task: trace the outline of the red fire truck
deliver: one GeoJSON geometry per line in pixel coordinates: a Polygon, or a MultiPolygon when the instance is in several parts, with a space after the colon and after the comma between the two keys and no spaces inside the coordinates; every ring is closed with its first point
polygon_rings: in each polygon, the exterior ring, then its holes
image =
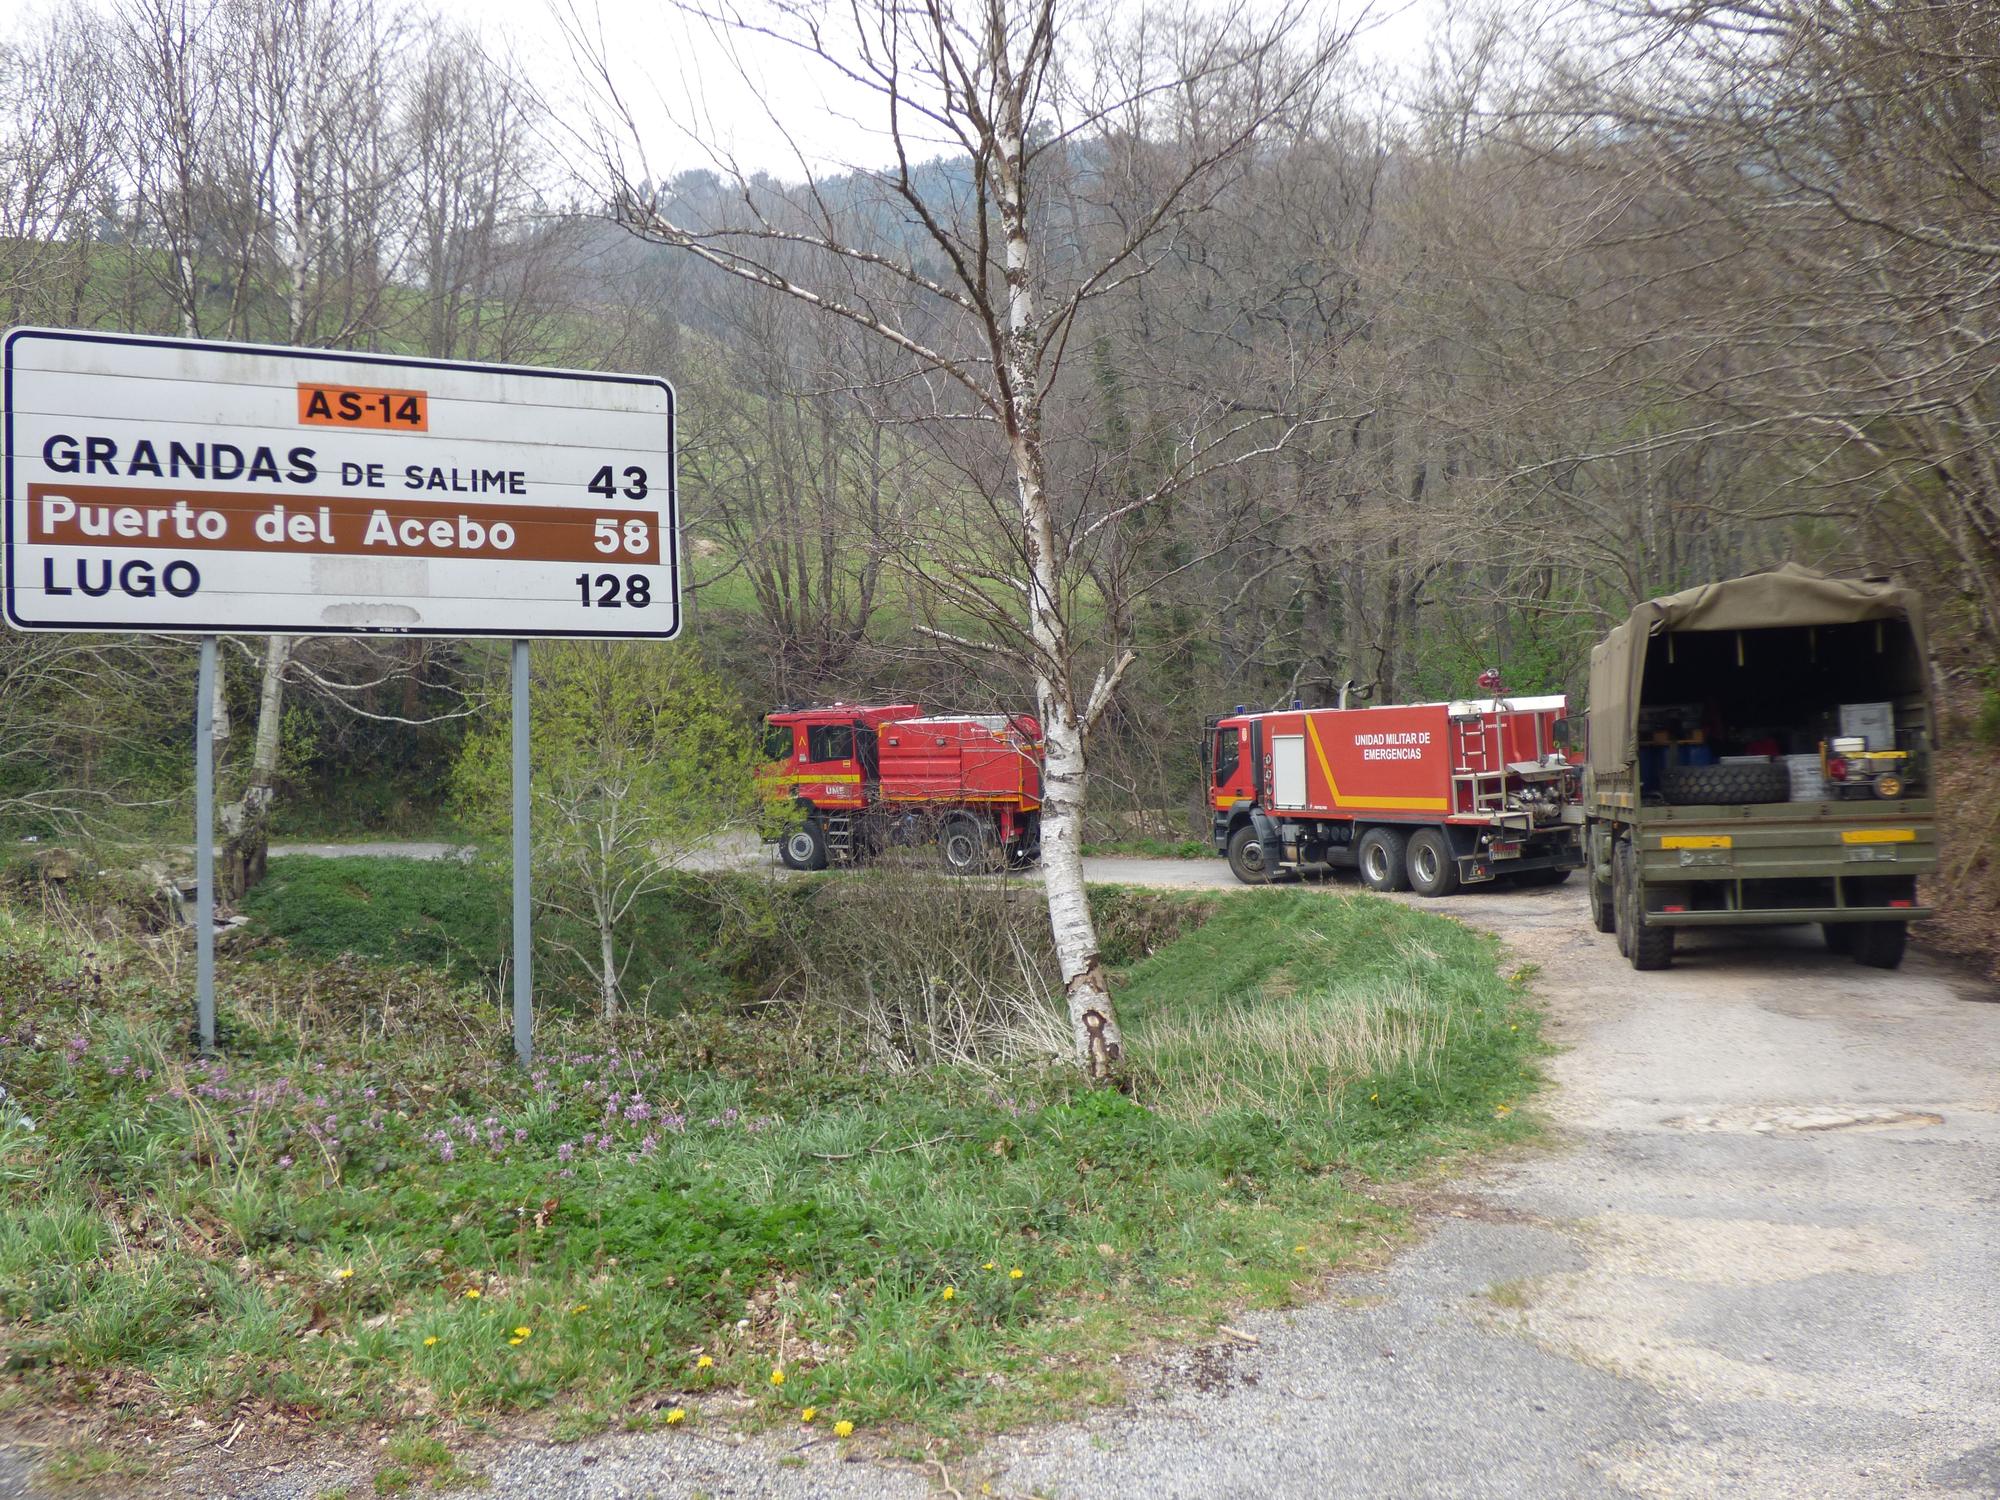
{"type": "Polygon", "coordinates": [[[790,801],[795,818],[777,838],[781,860],[791,869],[818,870],[833,864],[856,864],[890,846],[936,843],[947,871],[966,874],[1000,865],[1022,866],[1040,857],[1041,727],[1031,715],[932,715],[916,704],[866,705],[838,703],[819,707],[780,710],[767,716],[766,765],[757,775],[767,801],[790,801]]]}
{"type": "Polygon", "coordinates": [[[1257,884],[1310,865],[1358,866],[1364,883],[1379,892],[1411,888],[1432,897],[1510,873],[1553,885],[1582,865],[1580,771],[1571,753],[1566,698],[1553,695],[1406,705],[1237,713],[1217,719],[1206,741],[1215,846],[1241,881],[1257,884]]]}

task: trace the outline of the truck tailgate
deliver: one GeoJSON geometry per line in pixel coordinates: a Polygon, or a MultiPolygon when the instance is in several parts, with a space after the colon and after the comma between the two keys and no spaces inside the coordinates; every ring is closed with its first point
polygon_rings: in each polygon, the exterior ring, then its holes
{"type": "Polygon", "coordinates": [[[1916,919],[1929,913],[1903,897],[1885,898],[1883,877],[1912,877],[1933,872],[1939,862],[1932,803],[1914,799],[1887,803],[1815,802],[1747,807],[1646,808],[1635,845],[1648,887],[1669,887],[1685,882],[1691,888],[1686,910],[1654,909],[1647,920],[1667,925],[1817,919],[1823,917],[1916,919]],[[1712,887],[1721,881],[1733,884],[1726,896],[1712,887]]]}

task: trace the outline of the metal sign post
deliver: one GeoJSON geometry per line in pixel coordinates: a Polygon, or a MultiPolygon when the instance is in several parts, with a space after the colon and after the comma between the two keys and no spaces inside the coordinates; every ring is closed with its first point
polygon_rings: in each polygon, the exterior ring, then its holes
{"type": "Polygon", "coordinates": [[[214,719],[218,642],[215,636],[204,636],[200,641],[195,738],[196,797],[195,818],[197,892],[195,920],[197,961],[196,984],[196,1023],[198,1050],[204,1057],[217,1050],[214,986],[214,719]]]}
{"type": "Polygon", "coordinates": [[[513,968],[513,1032],[516,1057],[523,1068],[531,1063],[533,1041],[531,911],[530,904],[531,855],[529,641],[514,640],[511,654],[512,702],[513,968]]]}

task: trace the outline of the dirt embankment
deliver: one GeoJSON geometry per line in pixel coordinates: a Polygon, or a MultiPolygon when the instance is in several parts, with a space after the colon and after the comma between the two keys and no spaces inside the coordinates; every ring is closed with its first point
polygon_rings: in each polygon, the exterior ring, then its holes
{"type": "Polygon", "coordinates": [[[1988,976],[2000,979],[2000,746],[1974,734],[1980,706],[1976,701],[1947,704],[1942,716],[1947,727],[1946,746],[1937,756],[1937,801],[1941,842],[1941,868],[1927,895],[1940,914],[1916,930],[1927,945],[1977,962],[1988,976]]]}

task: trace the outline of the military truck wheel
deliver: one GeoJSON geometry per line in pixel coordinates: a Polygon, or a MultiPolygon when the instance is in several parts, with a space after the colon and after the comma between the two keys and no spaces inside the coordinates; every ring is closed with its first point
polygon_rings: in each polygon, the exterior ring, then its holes
{"type": "Polygon", "coordinates": [[[1540,888],[1557,886],[1567,882],[1571,872],[1569,868],[1560,867],[1550,867],[1518,873],[1512,877],[1518,886],[1529,888],[1540,888]]]}
{"type": "Polygon", "coordinates": [[[828,862],[826,837],[822,827],[816,820],[808,820],[786,831],[781,838],[779,848],[781,860],[790,870],[813,871],[825,869],[828,862]]]}
{"type": "Polygon", "coordinates": [[[1628,842],[1621,841],[1614,845],[1612,860],[1612,898],[1615,917],[1613,926],[1620,955],[1629,957],[1631,924],[1627,919],[1628,889],[1631,882],[1630,849],[1628,842]]]}
{"type": "Polygon", "coordinates": [[[1227,858],[1231,871],[1240,882],[1253,885],[1270,882],[1271,876],[1263,845],[1252,825],[1246,822],[1230,835],[1227,845],[1227,858]]]}
{"type": "Polygon", "coordinates": [[[1590,911],[1593,928],[1600,933],[1613,933],[1617,926],[1611,882],[1598,879],[1593,870],[1588,879],[1588,892],[1590,911]]]}
{"type": "Polygon", "coordinates": [[[1368,830],[1357,843],[1357,860],[1362,880],[1369,889],[1381,892],[1395,892],[1407,889],[1409,884],[1406,857],[1407,837],[1400,829],[1378,826],[1368,830]]]}
{"type": "Polygon", "coordinates": [[[1444,897],[1453,894],[1460,886],[1458,865],[1445,834],[1439,829],[1423,827],[1410,836],[1406,851],[1407,870],[1411,887],[1419,894],[1428,897],[1444,897]]]}
{"type": "Polygon", "coordinates": [[[949,873],[963,875],[978,873],[988,865],[986,833],[978,820],[961,812],[947,819],[939,835],[939,844],[944,867],[949,873]]]}
{"type": "Polygon", "coordinates": [[[1821,923],[1827,948],[1832,952],[1838,954],[1852,954],[1855,949],[1855,940],[1857,933],[1857,924],[1828,922],[1821,923]]]}
{"type": "Polygon", "coordinates": [[[1874,921],[1858,924],[1852,952],[1857,962],[1865,966],[1888,970],[1897,968],[1903,959],[1907,938],[1907,923],[1900,921],[1874,921]]]}
{"type": "Polygon", "coordinates": [[[1670,966],[1675,944],[1675,932],[1672,928],[1647,925],[1636,867],[1636,858],[1628,843],[1620,846],[1620,872],[1624,875],[1622,900],[1618,914],[1618,932],[1622,948],[1635,970],[1644,971],[1664,970],[1670,966]]]}
{"type": "Polygon", "coordinates": [[[1666,767],[1662,774],[1662,792],[1668,805],[1736,805],[1783,802],[1790,800],[1789,768],[1783,763],[1749,764],[1666,767]]]}

